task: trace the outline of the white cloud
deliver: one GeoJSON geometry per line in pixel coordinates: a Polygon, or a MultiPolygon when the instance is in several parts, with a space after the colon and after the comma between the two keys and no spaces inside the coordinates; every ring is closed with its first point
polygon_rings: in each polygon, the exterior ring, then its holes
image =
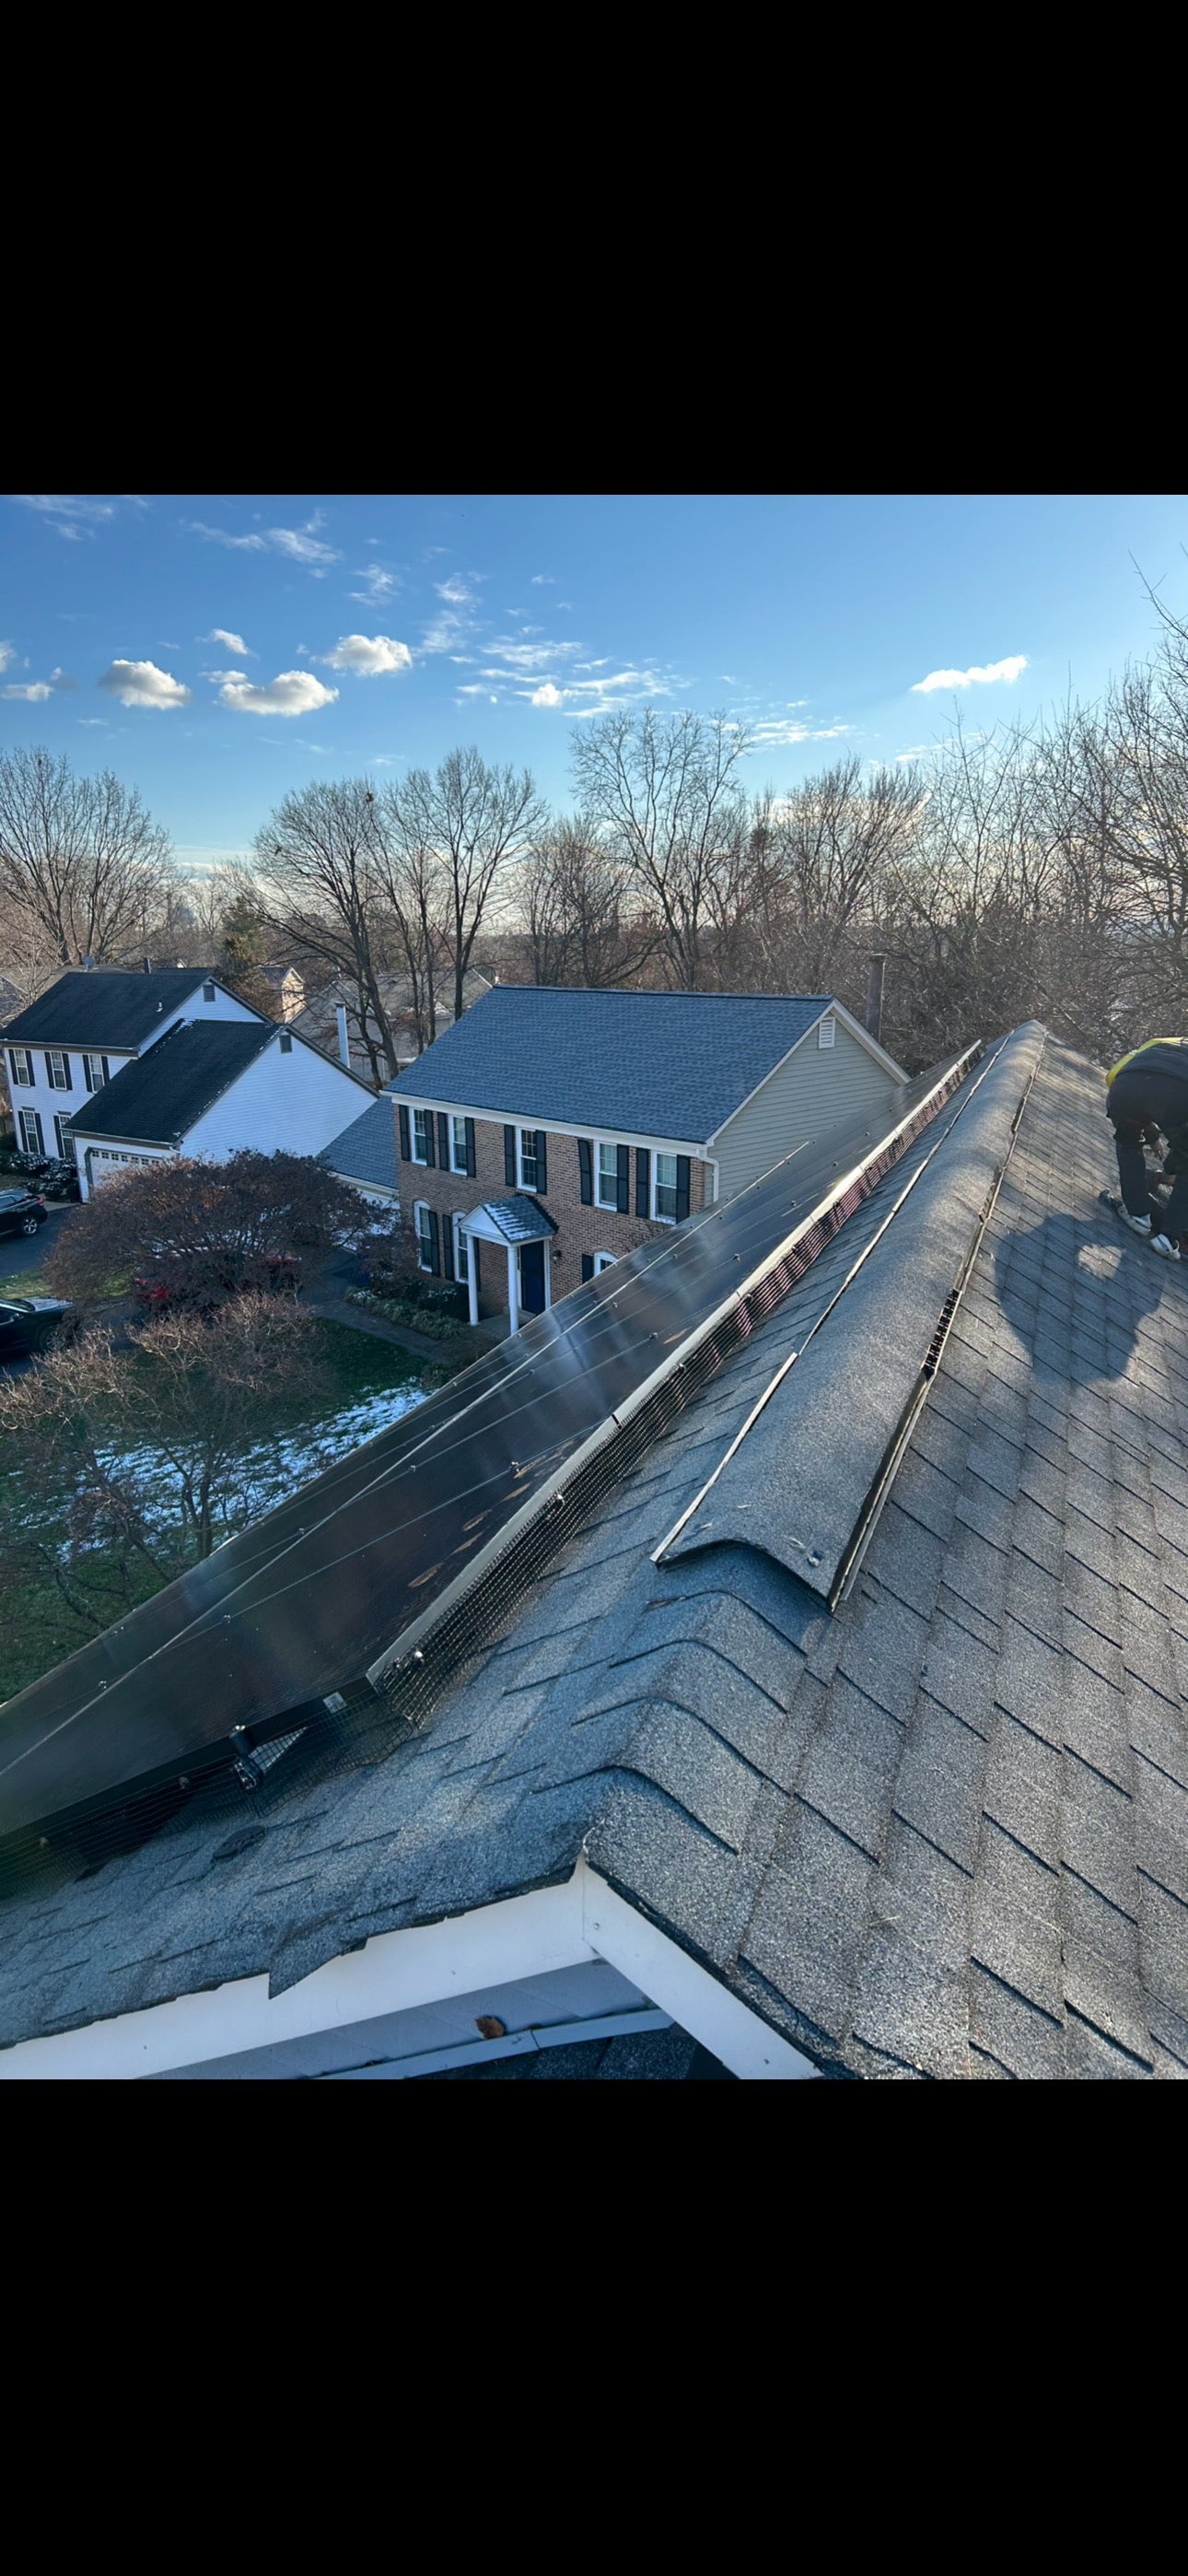
{"type": "Polygon", "coordinates": [[[80,725],[90,728],[110,729],[106,720],[90,718],[78,719],[80,725]]]}
{"type": "Polygon", "coordinates": [[[352,598],[366,605],[384,604],[392,598],[400,586],[397,576],[382,569],[378,564],[371,563],[355,576],[367,584],[366,591],[349,593],[352,598]]]}
{"type": "Polygon", "coordinates": [[[836,722],[827,727],[813,727],[785,716],[760,720],[751,726],[753,748],[790,747],[801,743],[833,740],[853,731],[852,725],[836,722]]]}
{"type": "Polygon", "coordinates": [[[564,693],[551,682],[547,682],[531,694],[530,703],[536,707],[556,708],[564,704],[564,693]]]}
{"type": "Polygon", "coordinates": [[[531,586],[555,586],[556,577],[537,575],[531,577],[531,586]]]}
{"type": "Polygon", "coordinates": [[[475,631],[475,619],[452,609],[444,609],[422,633],[421,648],[426,654],[453,653],[454,647],[469,638],[475,631]]]}
{"type": "Polygon", "coordinates": [[[316,577],[322,577],[327,566],[342,559],[340,553],[319,540],[316,532],[324,523],[323,513],[315,512],[314,517],[299,530],[273,529],[268,531],[269,540],[275,548],[313,571],[316,577]]]}
{"type": "Polygon", "coordinates": [[[47,517],[60,536],[71,541],[80,541],[95,534],[95,524],[109,521],[116,515],[114,503],[85,496],[63,495],[12,495],[14,501],[47,517]]]}
{"type": "MultiPolygon", "coordinates": [[[[546,669],[554,662],[572,657],[583,649],[579,641],[532,644],[519,637],[494,639],[488,647],[492,660],[504,665],[505,669],[488,674],[488,676],[505,677],[546,669]]],[[[527,629],[528,634],[539,630],[527,629]]]]}
{"type": "Polygon", "coordinates": [[[544,682],[534,690],[520,689],[518,694],[532,705],[550,709],[564,704],[579,717],[597,715],[611,705],[641,703],[651,698],[671,696],[670,683],[659,672],[630,667],[602,678],[570,681],[559,687],[551,681],[544,682]]]}
{"type": "Polygon", "coordinates": [[[450,605],[461,606],[469,603],[473,595],[459,576],[452,576],[445,581],[435,585],[438,595],[450,605]]]}
{"type": "Polygon", "coordinates": [[[188,530],[204,539],[238,550],[265,551],[269,547],[304,566],[317,578],[322,578],[330,565],[341,560],[340,553],[323,542],[316,532],[324,524],[323,515],[316,511],[313,518],[298,529],[272,528],[264,535],[254,534],[236,535],[200,522],[182,522],[188,530]]]}
{"type": "Polygon", "coordinates": [[[182,522],[184,527],[208,541],[217,542],[233,549],[260,551],[264,550],[265,539],[255,534],[238,536],[199,522],[182,522]]]}
{"type": "Polygon", "coordinates": [[[230,672],[221,676],[219,701],[238,712],[297,717],[334,702],[340,692],[324,685],[310,672],[291,671],[279,675],[269,684],[253,685],[243,673],[230,672]]]}
{"type": "Polygon", "coordinates": [[[192,692],[151,661],[138,662],[117,658],[96,684],[107,693],[117,697],[124,706],[150,708],[162,711],[183,706],[191,702],[192,692]]]}
{"type": "Polygon", "coordinates": [[[10,641],[0,641],[0,672],[8,668],[15,658],[15,648],[10,641]]]}
{"type": "Polygon", "coordinates": [[[895,765],[908,764],[929,756],[936,748],[936,744],[916,744],[894,754],[895,765]]]}
{"type": "Polygon", "coordinates": [[[964,670],[947,668],[931,671],[920,683],[912,684],[913,693],[930,693],[943,689],[963,689],[973,685],[982,685],[1002,682],[1013,683],[1028,666],[1027,656],[1016,655],[987,666],[972,666],[964,670]]]}
{"type": "Polygon", "coordinates": [[[26,684],[10,684],[4,687],[2,694],[6,700],[21,700],[38,703],[45,701],[53,693],[51,683],[40,681],[26,684]]]}
{"type": "Polygon", "coordinates": [[[361,676],[375,676],[409,669],[412,665],[412,655],[407,645],[383,635],[370,638],[361,634],[352,634],[340,638],[333,651],[319,658],[327,665],[341,671],[349,671],[361,676]]]}
{"type": "Polygon", "coordinates": [[[242,658],[258,658],[257,654],[247,646],[243,638],[232,631],[215,628],[199,641],[220,644],[230,652],[242,658]]]}

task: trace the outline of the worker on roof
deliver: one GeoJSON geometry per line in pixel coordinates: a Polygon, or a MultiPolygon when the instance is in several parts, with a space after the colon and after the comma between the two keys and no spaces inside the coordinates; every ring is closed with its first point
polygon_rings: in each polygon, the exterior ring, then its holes
{"type": "Polygon", "coordinates": [[[1164,1258],[1178,1260],[1188,1249],[1188,1040],[1160,1037],[1120,1058],[1107,1076],[1107,1115],[1114,1127],[1122,1203],[1112,1202],[1122,1220],[1164,1258]],[[1168,1139],[1163,1171],[1173,1182],[1166,1206],[1152,1196],[1143,1150],[1144,1140],[1159,1131],[1168,1139]]]}

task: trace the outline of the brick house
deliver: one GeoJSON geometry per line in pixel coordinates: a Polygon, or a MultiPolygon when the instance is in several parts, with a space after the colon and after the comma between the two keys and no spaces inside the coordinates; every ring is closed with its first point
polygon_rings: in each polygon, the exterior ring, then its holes
{"type": "Polygon", "coordinates": [[[511,1329],[719,1196],[729,1196],[829,1125],[888,1096],[905,1074],[833,996],[749,996],[494,986],[388,1087],[397,1120],[403,1253],[408,1266],[468,1286],[471,1318],[507,1311],[511,1329]]]}

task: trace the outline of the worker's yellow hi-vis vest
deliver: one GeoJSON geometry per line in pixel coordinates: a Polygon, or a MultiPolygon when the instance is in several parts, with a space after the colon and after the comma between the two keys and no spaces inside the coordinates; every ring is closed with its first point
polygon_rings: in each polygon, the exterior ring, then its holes
{"type": "Polygon", "coordinates": [[[1157,1047],[1172,1046],[1179,1048],[1188,1046],[1188,1040],[1170,1038],[1159,1038],[1146,1042],[1139,1048],[1132,1051],[1121,1059],[1111,1068],[1107,1075],[1107,1086],[1111,1085],[1122,1070],[1142,1055],[1157,1047]]]}

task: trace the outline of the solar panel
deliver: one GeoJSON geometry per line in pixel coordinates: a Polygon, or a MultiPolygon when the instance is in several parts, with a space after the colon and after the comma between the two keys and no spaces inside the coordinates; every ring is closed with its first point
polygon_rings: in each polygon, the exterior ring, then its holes
{"type": "Polygon", "coordinates": [[[575,1483],[584,1462],[618,1435],[734,1314],[748,1320],[774,1303],[967,1075],[981,1051],[976,1047],[896,1090],[890,1101],[804,1146],[746,1188],[653,1240],[531,1322],[379,1436],[340,1461],[0,1710],[0,1851],[50,1842],[60,1829],[173,1782],[182,1786],[324,1713],[328,1700],[349,1689],[390,1687],[392,1674],[508,1557],[519,1532],[575,1483]]]}

